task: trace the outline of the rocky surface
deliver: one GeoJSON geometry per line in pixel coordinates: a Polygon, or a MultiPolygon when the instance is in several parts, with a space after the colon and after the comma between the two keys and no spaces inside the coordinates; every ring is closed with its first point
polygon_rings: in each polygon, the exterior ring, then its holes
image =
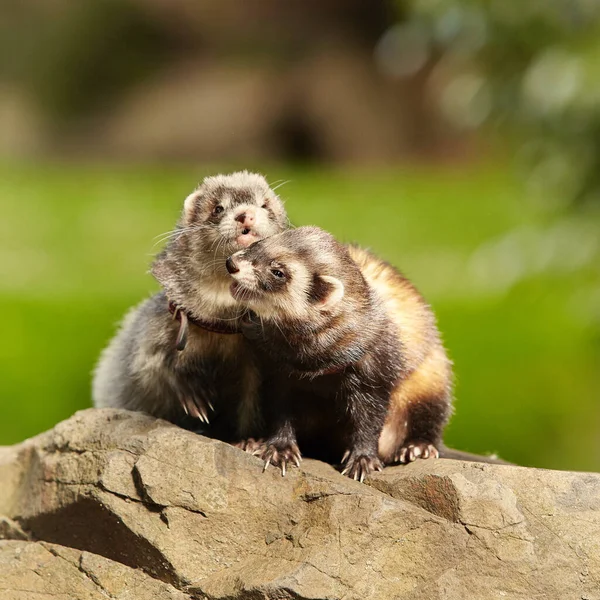
{"type": "Polygon", "coordinates": [[[557,599],[600,600],[600,475],[434,460],[388,469],[362,484],[346,479],[328,465],[308,460],[284,478],[272,468],[263,473],[259,460],[225,444],[189,433],[162,421],[125,411],[87,410],[17,447],[0,448],[0,538],[0,595],[3,600],[112,598],[117,599],[368,599],[557,599]]]}
{"type": "Polygon", "coordinates": [[[117,600],[189,600],[189,595],[138,570],[133,569],[95,554],[44,542],[5,541],[0,541],[0,597],[4,600],[36,600],[43,597],[58,598],[68,600],[105,600],[109,598],[117,600]]]}

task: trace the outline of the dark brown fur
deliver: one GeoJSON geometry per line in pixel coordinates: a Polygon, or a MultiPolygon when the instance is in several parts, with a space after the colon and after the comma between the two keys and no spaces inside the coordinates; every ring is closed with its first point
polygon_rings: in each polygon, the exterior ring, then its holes
{"type": "Polygon", "coordinates": [[[366,279],[347,248],[337,242],[328,234],[316,228],[298,228],[259,242],[232,257],[232,272],[239,267],[243,271],[233,273],[242,289],[238,296],[259,315],[245,329],[260,357],[265,381],[263,396],[269,433],[262,455],[266,460],[285,467],[287,461],[299,462],[299,446],[308,454],[336,462],[344,455],[344,470],[349,476],[362,480],[367,473],[383,467],[378,454],[379,441],[390,406],[390,398],[398,383],[409,375],[408,364],[395,324],[390,318],[380,297],[366,279]],[[274,279],[271,274],[274,269],[285,272],[285,281],[274,279]],[[343,296],[335,301],[339,286],[343,284],[343,296]],[[278,304],[274,313],[268,309],[278,304]]]}

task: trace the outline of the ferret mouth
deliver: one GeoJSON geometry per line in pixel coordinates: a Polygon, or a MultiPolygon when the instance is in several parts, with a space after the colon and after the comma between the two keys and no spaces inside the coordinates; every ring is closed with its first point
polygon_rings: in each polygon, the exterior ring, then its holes
{"type": "Polygon", "coordinates": [[[246,248],[255,242],[265,237],[254,229],[248,228],[244,228],[236,235],[235,239],[235,243],[238,248],[246,248]]]}
{"type": "Polygon", "coordinates": [[[258,293],[254,290],[246,287],[238,281],[233,281],[230,286],[230,293],[232,297],[236,300],[241,301],[247,301],[258,296],[258,293]]]}

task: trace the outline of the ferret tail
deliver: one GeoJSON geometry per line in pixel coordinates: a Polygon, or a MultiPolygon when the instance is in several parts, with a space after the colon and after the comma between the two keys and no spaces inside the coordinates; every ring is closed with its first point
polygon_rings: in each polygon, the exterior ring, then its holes
{"type": "Polygon", "coordinates": [[[507,461],[505,461],[497,457],[497,455],[493,454],[487,456],[483,455],[479,455],[446,447],[443,444],[438,447],[440,458],[474,462],[509,465],[514,464],[507,461]]]}

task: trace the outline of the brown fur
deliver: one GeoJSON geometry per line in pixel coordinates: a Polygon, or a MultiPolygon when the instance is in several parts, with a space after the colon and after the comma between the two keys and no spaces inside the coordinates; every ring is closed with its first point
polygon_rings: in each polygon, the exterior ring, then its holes
{"type": "Polygon", "coordinates": [[[399,451],[407,440],[434,438],[427,441],[439,446],[443,427],[451,414],[451,397],[452,379],[451,364],[442,345],[433,312],[413,284],[394,267],[362,248],[352,245],[348,249],[352,258],[359,266],[364,277],[383,301],[388,316],[396,326],[405,362],[405,375],[396,384],[392,393],[387,417],[379,441],[379,455],[383,462],[388,464],[397,460],[399,451]],[[437,423],[434,432],[430,431],[433,423],[437,423]]]}

